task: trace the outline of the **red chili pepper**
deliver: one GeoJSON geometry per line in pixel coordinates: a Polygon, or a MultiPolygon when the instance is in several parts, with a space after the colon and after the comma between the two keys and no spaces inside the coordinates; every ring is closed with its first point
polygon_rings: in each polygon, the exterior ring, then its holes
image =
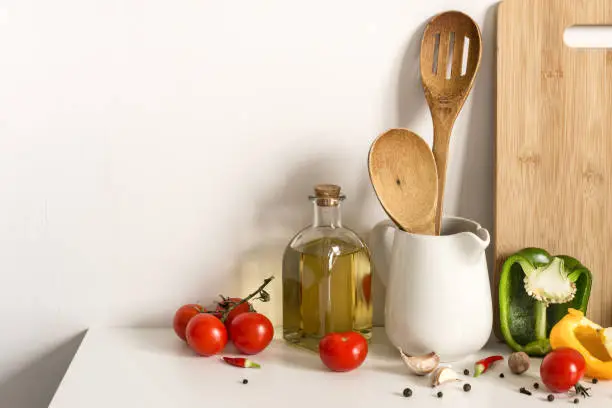
{"type": "Polygon", "coordinates": [[[245,358],[239,358],[223,357],[223,360],[227,363],[234,366],[244,368],[260,368],[260,365],[256,363],[245,358]]]}
{"type": "Polygon", "coordinates": [[[476,362],[474,368],[474,377],[477,377],[488,370],[489,367],[495,362],[501,360],[503,360],[503,357],[499,355],[495,355],[483,359],[476,362]]]}

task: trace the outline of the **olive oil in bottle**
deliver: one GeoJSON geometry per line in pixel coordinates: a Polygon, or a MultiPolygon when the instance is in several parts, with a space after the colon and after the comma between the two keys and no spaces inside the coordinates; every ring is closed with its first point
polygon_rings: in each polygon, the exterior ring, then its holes
{"type": "Polygon", "coordinates": [[[283,262],[283,335],[286,341],[313,350],[318,350],[318,342],[326,333],[353,331],[358,332],[370,339],[372,324],[371,269],[369,252],[362,240],[351,230],[342,226],[341,222],[340,205],[344,198],[340,193],[340,187],[332,185],[320,185],[315,188],[315,196],[310,197],[314,204],[314,223],[297,234],[285,250],[283,262]]]}

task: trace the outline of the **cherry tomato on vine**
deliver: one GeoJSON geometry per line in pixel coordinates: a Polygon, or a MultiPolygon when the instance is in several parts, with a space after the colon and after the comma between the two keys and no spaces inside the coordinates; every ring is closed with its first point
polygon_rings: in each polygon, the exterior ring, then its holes
{"type": "Polygon", "coordinates": [[[585,371],[585,361],[582,355],[576,350],[569,348],[560,348],[554,350],[545,356],[540,367],[540,373],[543,383],[553,392],[558,393],[565,392],[576,385],[583,376],[585,371]]]}
{"type": "Polygon", "coordinates": [[[227,343],[228,338],[226,329],[222,321],[213,315],[206,313],[201,313],[191,319],[188,324],[186,330],[186,336],[188,345],[197,353],[203,356],[210,356],[218,353],[222,351],[227,343]]]}
{"type": "Polygon", "coordinates": [[[175,313],[173,321],[173,326],[174,330],[178,337],[185,341],[186,341],[186,328],[189,321],[195,316],[200,313],[206,312],[206,309],[200,305],[196,304],[187,304],[180,307],[175,313]]]}
{"type": "MultiPolygon", "coordinates": [[[[237,316],[241,314],[250,312],[251,306],[249,302],[245,302],[236,307],[229,312],[225,321],[225,325],[229,335],[230,333],[230,327],[232,322],[237,316]]],[[[228,309],[238,303],[243,299],[240,298],[230,298],[225,300],[217,305],[216,312],[221,314],[228,309]]]]}
{"type": "Polygon", "coordinates": [[[268,318],[260,313],[252,312],[239,314],[232,322],[230,328],[230,336],[234,344],[239,351],[245,354],[257,354],[266,348],[272,340],[274,335],[274,329],[272,324],[268,318]]]}
{"type": "Polygon", "coordinates": [[[367,341],[361,334],[353,332],[347,332],[343,333],[330,333],[321,339],[319,346],[319,353],[322,361],[330,370],[341,372],[350,371],[360,366],[364,361],[368,352],[368,346],[367,341]]]}

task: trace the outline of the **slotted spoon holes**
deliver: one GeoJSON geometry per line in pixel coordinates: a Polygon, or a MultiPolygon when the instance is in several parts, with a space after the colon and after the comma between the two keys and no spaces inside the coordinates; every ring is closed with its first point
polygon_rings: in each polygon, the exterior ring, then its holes
{"type": "Polygon", "coordinates": [[[438,68],[439,51],[440,47],[440,34],[438,33],[434,35],[434,47],[433,60],[432,73],[437,76],[438,68]]]}
{"type": "Polygon", "coordinates": [[[448,80],[454,76],[463,77],[467,74],[468,63],[470,56],[470,38],[464,35],[457,35],[453,31],[448,33],[438,33],[434,34],[433,47],[434,45],[432,73],[435,77],[443,72],[438,68],[443,67],[444,78],[448,80]]]}

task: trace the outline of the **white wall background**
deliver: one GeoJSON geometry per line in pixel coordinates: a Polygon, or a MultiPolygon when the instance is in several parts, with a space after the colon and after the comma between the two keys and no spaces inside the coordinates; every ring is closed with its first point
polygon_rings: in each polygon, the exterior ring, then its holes
{"type": "MultiPolygon", "coordinates": [[[[495,20],[494,0],[392,0],[370,1],[340,0],[222,0],[0,0],[0,325],[0,407],[46,408],[84,332],[88,326],[169,325],[174,308],[187,301],[210,300],[219,293],[243,294],[268,274],[279,274],[281,251],[293,234],[310,220],[311,207],[306,197],[318,182],[340,183],[347,194],[344,223],[363,233],[384,217],[368,181],[366,158],[371,141],[384,130],[398,126],[409,127],[431,142],[431,121],[418,78],[418,56],[423,25],[432,15],[451,8],[466,11],[480,24],[484,35],[483,64],[472,96],[460,117],[453,136],[446,203],[446,212],[473,218],[492,228],[494,48],[495,20]]],[[[277,318],[277,309],[270,305],[263,309],[277,318]]]]}

